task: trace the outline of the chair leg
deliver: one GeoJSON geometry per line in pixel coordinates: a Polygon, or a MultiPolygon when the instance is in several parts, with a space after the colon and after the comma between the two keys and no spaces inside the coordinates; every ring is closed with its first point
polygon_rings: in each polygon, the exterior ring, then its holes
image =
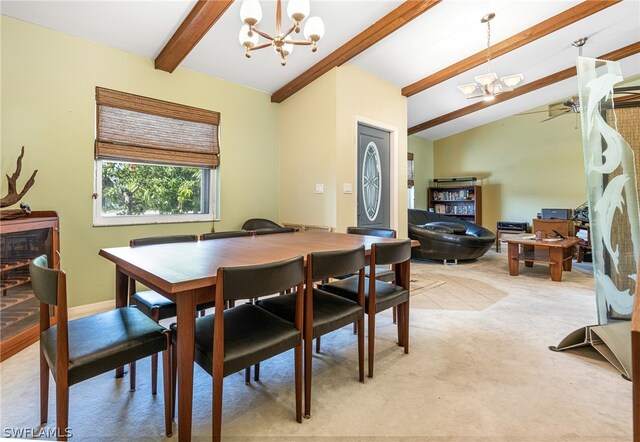
{"type": "Polygon", "coordinates": [[[171,415],[172,421],[175,417],[176,405],[176,398],[177,376],[177,350],[176,346],[172,344],[171,347],[171,415]]]}
{"type": "Polygon", "coordinates": [[[152,391],[152,395],[156,395],[157,393],[157,382],[158,360],[158,355],[154,353],[151,357],[151,368],[152,374],[151,372],[152,391]]]}
{"type": "MultiPolygon", "coordinates": [[[[158,355],[154,353],[151,357],[151,385],[152,395],[157,395],[157,383],[158,361],[158,355]]],[[[157,308],[152,308],[151,313],[151,317],[155,322],[159,323],[159,308],[155,307],[157,308]]]]}
{"type": "Polygon", "coordinates": [[[371,311],[368,315],[368,377],[373,377],[374,360],[374,356],[375,332],[375,313],[371,311]]]}
{"type": "Polygon", "coordinates": [[[404,310],[402,305],[394,307],[394,308],[399,307],[395,310],[397,310],[397,334],[398,338],[397,343],[399,346],[403,346],[404,320],[404,310]]]}
{"type": "Polygon", "coordinates": [[[45,424],[48,420],[48,408],[49,386],[49,368],[44,354],[40,350],[40,406],[41,424],[45,424]]]}
{"type": "MultiPolygon", "coordinates": [[[[304,401],[305,405],[304,416],[307,419],[311,417],[311,399],[312,377],[312,352],[313,344],[312,339],[304,339],[304,401]]],[[[316,337],[316,345],[319,341],[320,337],[316,337]]]]}
{"type": "Polygon", "coordinates": [[[393,323],[396,324],[397,322],[397,310],[396,306],[393,306],[392,309],[392,313],[393,323]]]}
{"type": "Polygon", "coordinates": [[[167,349],[163,353],[163,384],[164,406],[165,430],[166,437],[172,437],[172,394],[171,389],[172,385],[171,374],[172,367],[171,366],[171,342],[170,335],[167,333],[167,349]]]}
{"type": "Polygon", "coordinates": [[[353,334],[357,334],[357,321],[353,323],[353,334]]]}
{"type": "Polygon", "coordinates": [[[222,401],[223,379],[222,373],[217,374],[214,369],[213,382],[213,391],[212,416],[213,442],[220,442],[221,438],[222,407],[222,401]]]}
{"type": "Polygon", "coordinates": [[[134,361],[130,363],[130,392],[134,392],[136,388],[136,361],[134,361]]]}
{"type": "Polygon", "coordinates": [[[322,337],[318,336],[315,341],[315,349],[316,353],[320,353],[321,349],[321,338],[322,337]]]}
{"type": "Polygon", "coordinates": [[[259,382],[260,380],[260,363],[259,363],[254,366],[254,381],[259,382]]]}
{"type": "Polygon", "coordinates": [[[251,368],[250,366],[245,369],[245,385],[250,385],[251,381],[251,368]]]}
{"type": "Polygon", "coordinates": [[[407,301],[401,305],[403,305],[405,310],[403,320],[404,324],[404,334],[403,338],[404,342],[404,353],[407,354],[409,353],[409,321],[410,309],[410,305],[409,301],[407,301]]]}
{"type": "Polygon", "coordinates": [[[302,367],[302,345],[297,345],[294,349],[294,354],[295,380],[296,414],[296,420],[298,423],[302,423],[302,367]]]}
{"type": "Polygon", "coordinates": [[[67,379],[62,380],[60,378],[56,384],[56,416],[57,440],[67,441],[68,416],[69,396],[69,388],[67,379]]]}
{"type": "Polygon", "coordinates": [[[358,340],[358,353],[359,375],[359,381],[364,383],[364,319],[357,320],[358,328],[357,338],[358,340]]]}

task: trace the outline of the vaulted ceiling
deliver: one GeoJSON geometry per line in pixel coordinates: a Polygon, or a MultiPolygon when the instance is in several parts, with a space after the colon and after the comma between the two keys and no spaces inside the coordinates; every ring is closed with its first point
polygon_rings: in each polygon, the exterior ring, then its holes
{"type": "MultiPolygon", "coordinates": [[[[586,56],[621,60],[624,77],[640,74],[640,3],[636,0],[590,0],[586,1],[540,0],[463,1],[449,0],[402,1],[394,0],[311,0],[311,14],[323,18],[326,32],[315,53],[302,46],[295,47],[284,68],[272,50],[257,51],[248,60],[238,42],[240,0],[184,1],[11,1],[1,0],[2,14],[154,59],[157,68],[170,72],[180,66],[271,93],[273,102],[280,102],[335,66],[348,62],[397,86],[408,99],[408,133],[435,140],[576,94],[575,61],[579,50],[570,44],[581,37],[589,37],[582,54],[586,56]],[[512,92],[505,92],[492,102],[466,99],[457,89],[458,85],[472,82],[475,76],[487,72],[486,57],[487,28],[479,19],[491,11],[497,15],[491,23],[492,69],[500,76],[522,73],[525,80],[512,92]]],[[[275,0],[262,0],[263,20],[259,27],[270,33],[275,29],[275,0]]]]}

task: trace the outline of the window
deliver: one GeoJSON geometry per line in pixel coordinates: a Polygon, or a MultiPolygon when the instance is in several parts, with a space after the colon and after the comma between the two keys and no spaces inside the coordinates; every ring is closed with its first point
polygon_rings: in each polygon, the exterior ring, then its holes
{"type": "Polygon", "coordinates": [[[211,221],[217,216],[219,149],[219,113],[96,87],[97,123],[95,150],[96,169],[95,184],[94,225],[116,225],[195,221],[211,221]]]}

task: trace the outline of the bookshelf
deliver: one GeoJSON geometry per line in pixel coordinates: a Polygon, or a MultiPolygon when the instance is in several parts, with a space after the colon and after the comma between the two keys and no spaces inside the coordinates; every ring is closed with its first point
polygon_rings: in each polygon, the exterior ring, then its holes
{"type": "Polygon", "coordinates": [[[482,212],[481,205],[481,186],[475,185],[467,186],[428,187],[428,208],[433,210],[437,213],[455,217],[481,225],[481,216],[482,212]]]}

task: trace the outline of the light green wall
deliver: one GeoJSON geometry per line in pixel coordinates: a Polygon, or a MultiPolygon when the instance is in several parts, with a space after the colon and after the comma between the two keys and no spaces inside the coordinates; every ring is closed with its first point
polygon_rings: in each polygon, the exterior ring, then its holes
{"type": "Polygon", "coordinates": [[[427,210],[427,189],[429,186],[429,181],[434,178],[434,145],[433,141],[413,135],[408,137],[408,151],[414,154],[414,208],[427,210]]]}
{"type": "MultiPolygon", "coordinates": [[[[384,128],[395,130],[396,136],[392,141],[395,146],[396,157],[393,161],[401,165],[394,174],[398,183],[406,183],[406,99],[401,94],[399,89],[349,64],[345,64],[332,70],[280,104],[280,161],[281,165],[280,190],[281,221],[287,222],[335,227],[339,231],[344,232],[346,227],[357,224],[356,213],[356,136],[358,119],[384,128]],[[352,183],[353,193],[343,194],[343,183],[352,183]],[[324,194],[315,194],[315,184],[324,184],[324,194]]],[[[406,236],[406,184],[399,186],[395,195],[397,226],[400,236],[406,236]]]]}
{"type": "MultiPolygon", "coordinates": [[[[92,227],[92,195],[94,187],[94,170],[93,151],[95,120],[95,87],[100,86],[221,112],[221,221],[215,225],[216,230],[236,229],[250,217],[279,218],[279,197],[278,106],[271,103],[267,94],[181,68],[171,74],[155,70],[152,60],[3,16],[1,26],[1,171],[12,174],[21,145],[26,151],[20,184],[24,183],[32,170],[39,169],[35,185],[24,199],[35,210],[57,210],[60,216],[62,265],[68,273],[70,306],[114,299],[114,265],[97,255],[100,248],[127,245],[129,238],[176,233],[198,233],[210,231],[212,223],[194,223],[115,227],[92,227]]],[[[4,179],[0,190],[3,196],[7,191],[4,179]]]]}
{"type": "Polygon", "coordinates": [[[279,115],[280,141],[280,222],[336,227],[336,116],[336,69],[333,69],[280,104],[279,115]],[[315,194],[315,184],[324,184],[324,194],[315,194]]]}
{"type": "Polygon", "coordinates": [[[541,123],[546,116],[542,113],[523,116],[513,116],[454,135],[434,142],[434,172],[436,177],[463,176],[476,176],[482,179],[482,225],[495,231],[496,222],[501,220],[530,222],[542,208],[574,208],[586,201],[586,186],[579,124],[574,114],[563,116],[541,123]]]}

